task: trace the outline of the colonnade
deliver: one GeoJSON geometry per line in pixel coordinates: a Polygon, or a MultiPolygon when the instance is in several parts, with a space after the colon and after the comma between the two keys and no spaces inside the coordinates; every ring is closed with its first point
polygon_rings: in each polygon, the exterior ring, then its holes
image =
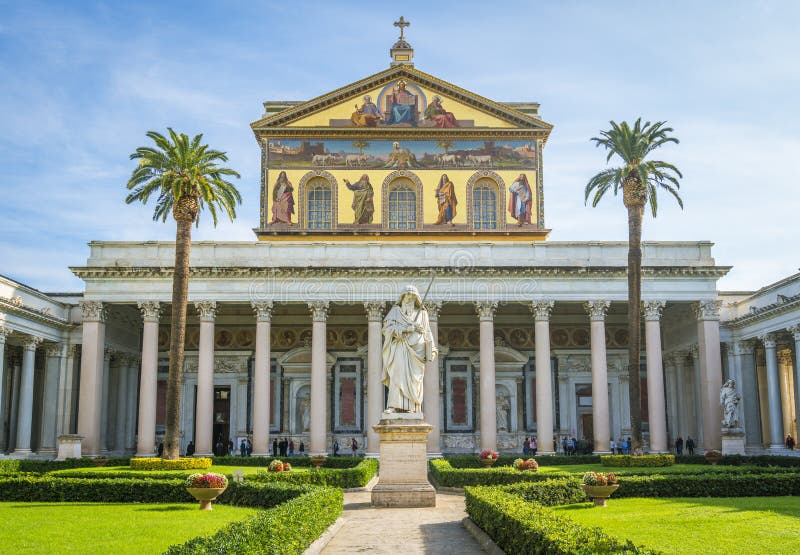
{"type": "MultiPolygon", "coordinates": [[[[101,423],[105,358],[104,345],[105,328],[101,302],[86,301],[84,311],[84,355],[81,360],[81,388],[78,432],[84,436],[83,448],[86,455],[100,455],[105,444],[101,423]]],[[[154,301],[139,302],[143,323],[136,455],[143,456],[155,453],[155,419],[157,388],[159,303],[154,301]]],[[[196,412],[195,452],[198,456],[213,452],[214,326],[217,306],[215,301],[194,302],[200,322],[196,412]]],[[[596,299],[585,302],[591,333],[592,406],[595,452],[609,452],[610,430],[608,371],[606,357],[605,320],[610,304],[608,300],[596,299]]],[[[270,332],[273,303],[269,301],[253,301],[252,306],[256,323],[252,438],[254,454],[267,454],[270,450],[270,332]]],[[[312,324],[311,351],[311,401],[309,454],[327,452],[327,379],[326,344],[329,303],[325,301],[307,302],[312,324]]],[[[644,305],[650,439],[650,451],[668,451],[660,321],[664,301],[647,301],[644,305]]],[[[494,317],[498,302],[475,302],[480,333],[479,384],[480,411],[478,429],[481,449],[497,449],[497,436],[495,402],[494,317]]],[[[364,305],[368,330],[366,428],[368,454],[377,455],[377,437],[371,429],[383,410],[383,387],[381,383],[381,332],[385,303],[367,301],[364,305]]],[[[702,387],[697,397],[704,414],[713,415],[720,410],[716,398],[721,378],[719,355],[719,324],[712,314],[706,319],[698,315],[698,337],[702,387]]],[[[549,372],[537,372],[535,416],[539,453],[554,453],[552,376],[549,372]]],[[[426,368],[423,413],[434,429],[429,437],[428,452],[433,455],[440,453],[442,398],[439,389],[439,363],[429,363],[426,368]]],[[[555,303],[554,299],[536,299],[529,304],[534,326],[536,368],[550,368],[550,317],[555,303]]],[[[441,302],[427,302],[426,306],[436,338],[441,302]]],[[[130,407],[117,407],[117,420],[129,413],[130,407]]],[[[714,431],[709,424],[704,431],[714,444],[714,431]]],[[[117,429],[117,445],[122,440],[121,431],[117,429]]],[[[117,396],[121,394],[123,385],[119,380],[117,396]]]]}

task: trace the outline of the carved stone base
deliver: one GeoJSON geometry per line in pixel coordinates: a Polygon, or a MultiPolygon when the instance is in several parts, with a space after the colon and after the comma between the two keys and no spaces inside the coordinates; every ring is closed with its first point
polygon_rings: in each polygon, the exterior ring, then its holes
{"type": "Polygon", "coordinates": [[[745,455],[745,432],[740,428],[722,428],[722,438],[721,451],[723,455],[745,455]]]}
{"type": "Polygon", "coordinates": [[[431,507],[436,505],[436,491],[427,479],[427,436],[433,427],[424,422],[420,414],[411,416],[407,413],[395,414],[385,413],[377,426],[372,427],[380,435],[380,463],[378,484],[372,489],[371,500],[372,505],[378,507],[431,507]]]}
{"type": "Polygon", "coordinates": [[[58,436],[58,451],[56,460],[61,461],[73,458],[81,458],[82,441],[83,436],[72,434],[67,434],[58,436]]]}

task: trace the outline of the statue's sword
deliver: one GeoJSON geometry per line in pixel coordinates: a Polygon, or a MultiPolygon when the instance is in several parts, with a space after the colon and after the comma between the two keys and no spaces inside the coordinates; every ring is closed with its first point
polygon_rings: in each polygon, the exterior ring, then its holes
{"type": "Polygon", "coordinates": [[[431,289],[431,288],[436,276],[433,274],[430,281],[422,300],[423,308],[426,299],[431,289]]]}

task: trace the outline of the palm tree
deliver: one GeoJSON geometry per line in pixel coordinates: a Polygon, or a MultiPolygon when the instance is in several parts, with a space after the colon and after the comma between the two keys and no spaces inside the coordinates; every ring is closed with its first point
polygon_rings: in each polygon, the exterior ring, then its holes
{"type": "Polygon", "coordinates": [[[592,207],[596,206],[605,193],[612,189],[615,197],[622,188],[623,203],[628,213],[629,248],[628,253],[628,275],[629,371],[629,388],[631,423],[631,435],[634,449],[641,446],[640,344],[641,326],[641,264],[642,260],[641,239],[644,207],[649,203],[653,217],[657,215],[657,191],[662,188],[673,195],[682,209],[683,202],[678,193],[680,186],[678,179],[683,177],[680,171],[673,165],[666,162],[645,159],[651,152],[667,143],[679,143],[678,139],[670,136],[674,129],[665,126],[667,122],[643,123],[639,117],[632,128],[626,121],[619,124],[611,120],[611,129],[601,132],[601,137],[592,138],[596,145],[605,147],[608,152],[607,163],[615,155],[622,159],[624,166],[602,171],[590,179],[585,189],[585,204],[592,196],[592,207]]]}
{"type": "Polygon", "coordinates": [[[352,146],[359,149],[359,155],[363,157],[363,149],[369,147],[369,142],[368,142],[364,140],[356,140],[351,143],[352,146]]]}
{"type": "Polygon", "coordinates": [[[235,217],[235,206],[241,203],[241,195],[231,182],[225,180],[227,176],[240,177],[236,171],[217,165],[228,160],[224,152],[213,150],[201,143],[202,135],[198,134],[190,141],[186,134],[178,134],[168,127],[169,138],[151,130],[146,134],[156,145],[139,147],[129,158],[140,160],[126,186],[132,191],[126,198],[127,205],[137,200],[145,204],[153,193],[158,194],[153,219],[165,221],[171,212],[177,224],[171,317],[170,354],[167,394],[165,443],[163,454],[164,459],[177,459],[179,455],[180,390],[183,367],[191,237],[191,225],[199,221],[199,212],[207,206],[216,227],[218,210],[225,212],[232,221],[235,217]]]}
{"type": "Polygon", "coordinates": [[[449,148],[453,147],[453,142],[447,140],[437,141],[436,146],[444,150],[446,155],[447,153],[448,155],[449,148]]]}

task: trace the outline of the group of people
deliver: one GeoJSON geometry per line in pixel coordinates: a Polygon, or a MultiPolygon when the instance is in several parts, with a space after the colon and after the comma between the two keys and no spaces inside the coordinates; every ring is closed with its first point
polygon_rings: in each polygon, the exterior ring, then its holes
{"type": "MultiPolygon", "coordinates": [[[[359,444],[354,436],[349,442],[349,446],[353,457],[357,455],[359,444]]],[[[341,449],[338,439],[334,438],[332,446],[333,456],[339,456],[339,452],[341,449]]]]}
{"type": "Polygon", "coordinates": [[[537,442],[535,437],[526,437],[523,443],[523,454],[527,456],[537,456],[538,447],[537,442]]]}
{"type": "Polygon", "coordinates": [[[295,450],[296,445],[293,439],[285,437],[281,439],[275,438],[272,443],[272,451],[273,457],[279,457],[293,456],[297,454],[301,456],[305,455],[305,447],[304,442],[300,441],[296,454],[295,450]]]}
{"type": "Polygon", "coordinates": [[[610,450],[612,454],[624,455],[631,454],[631,448],[632,444],[631,437],[626,438],[628,439],[618,438],[615,442],[614,438],[610,440],[610,450]]]}
{"type": "Polygon", "coordinates": [[[578,440],[576,437],[562,436],[560,444],[562,454],[567,455],[574,455],[591,454],[594,449],[594,445],[592,439],[584,439],[578,440]]]}
{"type": "Polygon", "coordinates": [[[692,455],[694,454],[695,447],[696,445],[694,439],[688,436],[684,443],[683,437],[679,436],[674,443],[676,455],[682,455],[685,447],[687,454],[692,455]]]}

